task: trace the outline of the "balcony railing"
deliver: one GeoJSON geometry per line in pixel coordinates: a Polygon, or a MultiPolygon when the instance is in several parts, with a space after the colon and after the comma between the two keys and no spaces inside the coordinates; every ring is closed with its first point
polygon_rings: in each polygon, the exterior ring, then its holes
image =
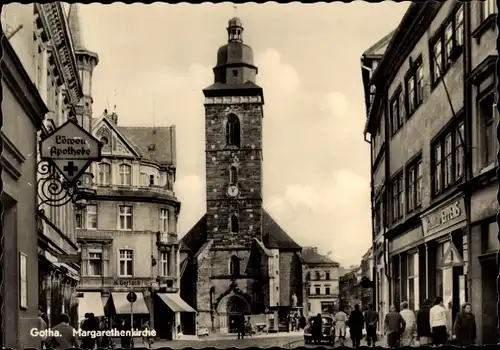
{"type": "Polygon", "coordinates": [[[157,232],[156,237],[157,235],[157,246],[170,246],[179,244],[178,236],[176,233],[170,232],[169,233],[157,232]]]}

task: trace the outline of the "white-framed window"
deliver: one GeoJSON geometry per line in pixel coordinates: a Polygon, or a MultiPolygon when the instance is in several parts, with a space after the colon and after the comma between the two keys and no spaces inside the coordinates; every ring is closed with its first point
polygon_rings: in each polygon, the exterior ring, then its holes
{"type": "Polygon", "coordinates": [[[496,107],[494,104],[494,95],[493,93],[480,100],[478,104],[478,109],[481,129],[483,134],[482,141],[481,145],[483,150],[483,166],[487,166],[492,163],[496,162],[497,145],[496,132],[495,119],[495,115],[496,107]]]}
{"type": "Polygon", "coordinates": [[[418,256],[416,253],[412,253],[407,256],[407,285],[409,309],[411,310],[415,310],[415,308],[418,308],[419,295],[418,288],[419,288],[418,281],[418,272],[419,268],[418,263],[418,256]]]}
{"type": "Polygon", "coordinates": [[[132,230],[133,220],[132,206],[119,206],[119,230],[132,230]]]}
{"type": "Polygon", "coordinates": [[[94,230],[97,229],[98,225],[98,210],[97,205],[87,205],[86,210],[86,229],[94,230]]]}
{"type": "Polygon", "coordinates": [[[331,286],[325,286],[325,295],[330,295],[331,294],[330,287],[331,286]]]}
{"type": "Polygon", "coordinates": [[[27,276],[27,255],[21,252],[19,254],[19,297],[20,307],[27,310],[28,306],[27,291],[28,287],[27,276]]]}
{"type": "Polygon", "coordinates": [[[98,166],[98,180],[100,185],[108,185],[110,184],[111,172],[111,168],[110,164],[104,163],[100,163],[98,166]]]}
{"type": "Polygon", "coordinates": [[[121,249],[119,252],[119,275],[122,277],[132,277],[133,275],[133,251],[129,249],[121,249]]]}
{"type": "Polygon", "coordinates": [[[166,209],[162,208],[161,210],[160,208],[160,231],[166,233],[168,233],[169,225],[169,213],[168,209],[166,209]]]}
{"type": "Polygon", "coordinates": [[[169,276],[169,253],[167,252],[161,252],[160,257],[160,274],[162,277],[166,277],[169,276]]]}
{"type": "Polygon", "coordinates": [[[100,252],[89,252],[88,269],[88,275],[91,276],[101,276],[102,274],[102,253],[100,252]]]}
{"type": "Polygon", "coordinates": [[[119,171],[120,185],[131,185],[131,166],[126,164],[121,164],[119,167],[119,171]]]}

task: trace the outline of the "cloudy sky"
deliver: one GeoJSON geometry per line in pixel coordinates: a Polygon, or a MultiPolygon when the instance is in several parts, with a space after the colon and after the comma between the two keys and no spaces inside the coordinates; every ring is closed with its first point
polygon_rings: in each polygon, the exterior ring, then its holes
{"type": "Polygon", "coordinates": [[[112,109],[115,104],[121,125],[177,125],[178,172],[176,192],[183,205],[178,230],[181,236],[205,213],[204,114],[202,89],[213,83],[212,68],[215,64],[217,48],[227,42],[227,20],[235,15],[242,19],[244,27],[244,41],[253,48],[259,70],[257,82],[264,90],[266,104],[264,108],[264,202],[267,209],[298,244],[317,246],[325,253],[331,251],[331,257],[344,265],[357,264],[371,244],[369,173],[369,145],[363,141],[364,110],[359,56],[368,48],[397,26],[409,4],[386,2],[375,4],[356,2],[324,4],[243,4],[234,9],[232,4],[174,5],[157,3],[153,5],[95,4],[81,6],[84,40],[88,48],[99,54],[100,62],[95,71],[93,83],[94,113],[96,117],[106,108],[112,109]]]}

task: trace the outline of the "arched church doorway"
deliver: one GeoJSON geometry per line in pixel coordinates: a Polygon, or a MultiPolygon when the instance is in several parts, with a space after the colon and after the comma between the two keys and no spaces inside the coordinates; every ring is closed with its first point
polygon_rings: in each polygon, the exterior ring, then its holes
{"type": "Polygon", "coordinates": [[[242,296],[235,294],[230,294],[222,299],[218,306],[219,328],[221,333],[236,333],[238,329],[239,324],[244,321],[243,317],[251,312],[250,306],[247,300],[242,296]]]}

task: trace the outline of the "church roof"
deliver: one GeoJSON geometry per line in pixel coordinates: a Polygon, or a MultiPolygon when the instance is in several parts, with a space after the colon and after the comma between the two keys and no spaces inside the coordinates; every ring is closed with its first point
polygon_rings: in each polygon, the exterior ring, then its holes
{"type": "Polygon", "coordinates": [[[296,243],[279,225],[271,215],[264,209],[263,214],[262,222],[263,228],[262,226],[263,241],[266,247],[271,249],[290,250],[300,250],[301,246],[296,243]]]}
{"type": "Polygon", "coordinates": [[[203,90],[205,97],[219,96],[235,96],[258,95],[262,96],[263,94],[262,88],[258,85],[250,81],[240,84],[227,84],[216,82],[203,90]]]}
{"type": "Polygon", "coordinates": [[[187,252],[192,251],[197,252],[205,242],[207,237],[206,233],[207,218],[205,213],[200,219],[182,238],[180,244],[180,252],[187,252]]]}
{"type": "Polygon", "coordinates": [[[302,250],[301,256],[302,260],[305,264],[314,265],[330,265],[339,266],[339,263],[336,262],[321,254],[317,253],[317,248],[311,247],[303,247],[302,250]]]}
{"type": "MultiPolygon", "coordinates": [[[[263,210],[262,228],[263,242],[266,249],[293,250],[300,250],[301,246],[296,243],[279,225],[266,210],[263,210]]],[[[207,222],[206,214],[181,238],[181,252],[187,252],[191,251],[198,252],[202,246],[206,243],[207,237],[206,226],[207,222]]]]}

